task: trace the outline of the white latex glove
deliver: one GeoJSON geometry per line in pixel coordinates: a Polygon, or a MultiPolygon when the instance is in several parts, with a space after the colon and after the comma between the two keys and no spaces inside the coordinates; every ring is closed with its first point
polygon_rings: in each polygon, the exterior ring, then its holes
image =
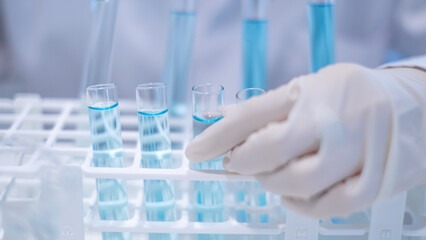
{"type": "Polygon", "coordinates": [[[388,197],[426,181],[426,72],[415,68],[370,69],[352,64],[335,64],[316,73],[293,79],[289,84],[244,102],[239,106],[232,105],[225,107],[223,112],[224,118],[207,129],[190,143],[186,150],[186,157],[193,162],[201,162],[226,154],[223,163],[227,171],[252,175],[268,190],[282,195],[282,200],[285,206],[308,216],[319,218],[334,216],[343,216],[370,206],[375,200],[388,197]]]}

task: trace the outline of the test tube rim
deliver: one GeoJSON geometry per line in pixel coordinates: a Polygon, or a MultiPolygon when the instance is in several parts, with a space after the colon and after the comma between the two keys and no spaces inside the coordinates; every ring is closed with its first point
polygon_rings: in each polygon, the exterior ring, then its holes
{"type": "Polygon", "coordinates": [[[149,83],[146,83],[138,84],[136,88],[136,90],[141,89],[151,89],[161,87],[161,88],[165,88],[167,84],[159,82],[155,83],[151,83],[153,82],[149,83]]]}
{"type": "Polygon", "coordinates": [[[116,84],[114,83],[103,83],[101,84],[97,84],[88,86],[86,90],[86,91],[93,90],[97,90],[112,89],[116,88],[116,84]]]}
{"type": "Polygon", "coordinates": [[[335,1],[333,0],[308,0],[309,5],[310,4],[319,5],[334,5],[335,3],[335,1]]]}
{"type": "Polygon", "coordinates": [[[263,93],[262,94],[266,93],[266,90],[265,90],[261,88],[246,88],[239,90],[235,95],[236,100],[238,100],[243,101],[247,99],[241,99],[239,96],[240,93],[247,92],[249,90],[259,90],[263,93]]]}
{"type": "Polygon", "coordinates": [[[118,105],[118,100],[116,84],[114,83],[104,83],[100,84],[97,84],[88,86],[86,89],[87,104],[89,108],[97,110],[101,109],[104,110],[113,108],[118,105]],[[99,101],[98,94],[103,91],[106,93],[106,103],[105,107],[99,107],[95,106],[97,101],[98,103],[99,101]],[[91,95],[93,94],[97,95],[96,96],[96,101],[93,102],[89,99],[92,99],[91,95]],[[109,91],[111,91],[112,95],[108,94],[109,91]]]}
{"type": "Polygon", "coordinates": [[[136,100],[138,113],[150,113],[147,115],[160,113],[167,112],[168,109],[167,104],[166,88],[166,84],[161,82],[148,82],[150,83],[146,83],[138,84],[136,87],[136,100]],[[146,93],[143,91],[161,91],[163,95],[161,95],[163,99],[161,107],[154,107],[152,106],[147,108],[141,104],[141,100],[142,92],[146,93]],[[151,111],[155,109],[157,111],[151,111]],[[149,109],[149,111],[145,110],[149,109]]]}
{"type": "Polygon", "coordinates": [[[192,92],[196,94],[201,94],[205,95],[212,94],[219,94],[224,91],[224,87],[222,85],[214,83],[201,83],[199,84],[195,84],[192,88],[192,92]],[[218,87],[218,90],[216,91],[203,91],[195,90],[199,87],[204,87],[207,86],[214,86],[218,87]]]}

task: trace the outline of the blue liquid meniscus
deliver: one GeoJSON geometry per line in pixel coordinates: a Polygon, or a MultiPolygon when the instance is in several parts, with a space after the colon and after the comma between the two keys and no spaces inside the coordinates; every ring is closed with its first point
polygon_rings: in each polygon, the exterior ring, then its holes
{"type": "Polygon", "coordinates": [[[334,31],[333,8],[333,4],[318,4],[310,3],[308,9],[310,32],[311,61],[311,71],[316,73],[319,69],[335,62],[334,39],[334,31]]]}
{"type": "MultiPolygon", "coordinates": [[[[220,222],[224,221],[224,187],[223,182],[215,181],[194,181],[194,189],[193,204],[196,216],[195,217],[198,222],[220,222]]],[[[220,113],[204,113],[206,114],[196,115],[193,116],[193,131],[195,137],[214,123],[220,120],[222,117],[220,113]]],[[[223,170],[222,161],[222,157],[205,162],[192,164],[190,168],[200,170],[223,170]]],[[[217,235],[209,234],[200,234],[196,237],[200,240],[219,240],[223,239],[223,235],[215,234],[217,235]]]]}
{"type": "Polygon", "coordinates": [[[267,81],[267,34],[268,22],[265,20],[243,20],[243,84],[242,88],[257,88],[266,89],[267,81]]]}
{"type": "MultiPolygon", "coordinates": [[[[90,126],[93,146],[93,163],[95,167],[123,167],[122,152],[122,146],[121,129],[119,117],[118,103],[111,106],[104,104],[89,107],[90,126]]],[[[100,219],[105,220],[128,220],[129,216],[128,211],[128,201],[125,181],[121,179],[96,179],[99,213],[100,219]]],[[[131,234],[124,232],[103,232],[102,236],[104,240],[131,240],[131,234]]]]}
{"type": "MultiPolygon", "coordinates": [[[[171,145],[169,134],[168,109],[160,112],[138,112],[139,129],[141,148],[141,153],[142,157],[141,162],[143,168],[160,168],[165,169],[172,168],[171,145]]],[[[147,221],[176,221],[175,193],[172,180],[144,180],[144,190],[147,221]]],[[[149,240],[173,240],[178,239],[176,234],[158,233],[149,233],[149,240]]]]}
{"type": "Polygon", "coordinates": [[[189,12],[171,12],[171,20],[169,34],[169,43],[164,72],[164,81],[168,86],[168,93],[167,95],[169,100],[168,105],[172,116],[181,117],[185,115],[187,110],[187,94],[188,90],[187,88],[189,79],[190,65],[193,45],[195,28],[195,23],[196,17],[195,13],[189,12]]]}

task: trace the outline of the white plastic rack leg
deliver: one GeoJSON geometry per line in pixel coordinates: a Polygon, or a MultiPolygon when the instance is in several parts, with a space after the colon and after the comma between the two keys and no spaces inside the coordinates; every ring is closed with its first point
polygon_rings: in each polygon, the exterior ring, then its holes
{"type": "Polygon", "coordinates": [[[300,215],[292,211],[287,210],[286,222],[285,235],[285,239],[298,240],[317,240],[318,238],[319,224],[319,220],[306,217],[300,215]]]}
{"type": "Polygon", "coordinates": [[[401,240],[403,222],[406,199],[406,192],[404,192],[387,200],[382,201],[378,203],[372,208],[371,219],[369,234],[369,240],[401,240]]]}

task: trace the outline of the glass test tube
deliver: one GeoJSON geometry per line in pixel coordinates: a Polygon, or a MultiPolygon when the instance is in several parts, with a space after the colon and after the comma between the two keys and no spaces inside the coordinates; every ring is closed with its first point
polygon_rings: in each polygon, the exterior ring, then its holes
{"type": "Polygon", "coordinates": [[[81,90],[80,91],[83,96],[86,87],[103,82],[110,82],[110,77],[114,37],[114,31],[119,0],[90,0],[92,16],[91,29],[87,56],[80,86],[81,90]]]}
{"type": "MultiPolygon", "coordinates": [[[[89,86],[86,91],[89,114],[91,134],[93,150],[93,165],[96,167],[114,167],[119,168],[123,167],[123,158],[121,128],[119,114],[118,101],[115,84],[102,84],[98,85],[89,86]]],[[[105,220],[129,220],[128,205],[128,201],[125,181],[121,179],[96,179],[97,197],[100,219],[105,220]]],[[[121,232],[103,232],[102,236],[104,240],[120,239],[127,240],[131,240],[131,233],[121,232]]]]}
{"type": "MultiPolygon", "coordinates": [[[[171,145],[168,114],[166,102],[166,91],[164,83],[149,83],[136,86],[136,91],[141,155],[141,164],[143,168],[160,168],[167,169],[172,168],[171,145]]],[[[148,221],[176,221],[175,193],[174,189],[173,182],[168,180],[144,180],[144,191],[146,211],[146,216],[148,221]]],[[[154,240],[168,240],[177,239],[177,234],[157,233],[149,233],[149,239],[154,240]]]]}
{"type": "Polygon", "coordinates": [[[176,5],[171,15],[168,47],[166,61],[163,78],[168,87],[168,105],[170,109],[170,114],[174,117],[183,117],[187,111],[187,89],[190,73],[190,67],[193,45],[195,30],[195,23],[196,19],[195,10],[195,0],[175,0],[176,5]]]}
{"type": "MultiPolygon", "coordinates": [[[[268,199],[267,201],[268,195],[260,184],[256,182],[244,182],[243,196],[241,196],[241,192],[237,192],[237,199],[244,201],[249,209],[254,208],[263,207],[267,205],[268,199]]],[[[247,88],[239,91],[236,95],[236,100],[238,104],[251,98],[265,93],[265,90],[258,88],[247,88]]],[[[264,223],[268,222],[268,214],[260,214],[250,213],[250,211],[245,212],[246,216],[245,218],[246,222],[253,223],[264,223]]]]}
{"type": "MultiPolygon", "coordinates": [[[[193,104],[193,131],[194,137],[222,118],[220,107],[223,105],[224,93],[224,88],[220,85],[207,83],[196,85],[192,88],[193,104]]],[[[224,187],[223,182],[215,181],[194,181],[194,194],[192,198],[192,204],[194,208],[196,221],[201,222],[220,222],[224,221],[224,187]]],[[[205,162],[197,163],[189,165],[192,169],[203,170],[219,170],[223,169],[222,162],[222,157],[205,162]]],[[[204,240],[218,240],[223,239],[223,235],[215,234],[199,234],[196,238],[204,240]]]]}
{"type": "Polygon", "coordinates": [[[265,89],[267,84],[267,47],[268,23],[266,19],[266,0],[243,0],[243,17],[242,28],[243,35],[242,39],[243,53],[243,74],[242,79],[243,81],[242,88],[260,88],[265,89]]]}
{"type": "Polygon", "coordinates": [[[310,41],[311,63],[311,72],[317,72],[321,68],[327,65],[335,63],[335,55],[334,32],[334,23],[333,10],[334,0],[309,0],[308,13],[309,19],[310,41]]]}
{"type": "MultiPolygon", "coordinates": [[[[237,190],[236,197],[237,201],[245,203],[246,209],[244,210],[237,211],[237,217],[241,222],[245,222],[254,224],[259,223],[266,223],[269,221],[268,214],[262,213],[256,213],[254,210],[267,206],[268,202],[270,202],[270,197],[269,195],[258,182],[239,182],[240,189],[237,190]]],[[[247,88],[237,92],[236,97],[237,105],[253,97],[264,94],[265,90],[258,88],[247,88]]],[[[250,235],[247,239],[260,240],[268,240],[270,236],[262,235],[250,235]]]]}
{"type": "MultiPolygon", "coordinates": [[[[81,80],[80,85],[79,93],[81,101],[80,115],[87,115],[87,105],[85,95],[85,91],[88,86],[97,84],[110,82],[110,77],[112,58],[115,23],[119,0],[90,0],[91,18],[91,26],[88,47],[81,80]]],[[[77,146],[84,147],[90,145],[90,139],[77,139],[77,146]]],[[[88,130],[89,126],[86,122],[77,124],[78,130],[88,130]]]]}

